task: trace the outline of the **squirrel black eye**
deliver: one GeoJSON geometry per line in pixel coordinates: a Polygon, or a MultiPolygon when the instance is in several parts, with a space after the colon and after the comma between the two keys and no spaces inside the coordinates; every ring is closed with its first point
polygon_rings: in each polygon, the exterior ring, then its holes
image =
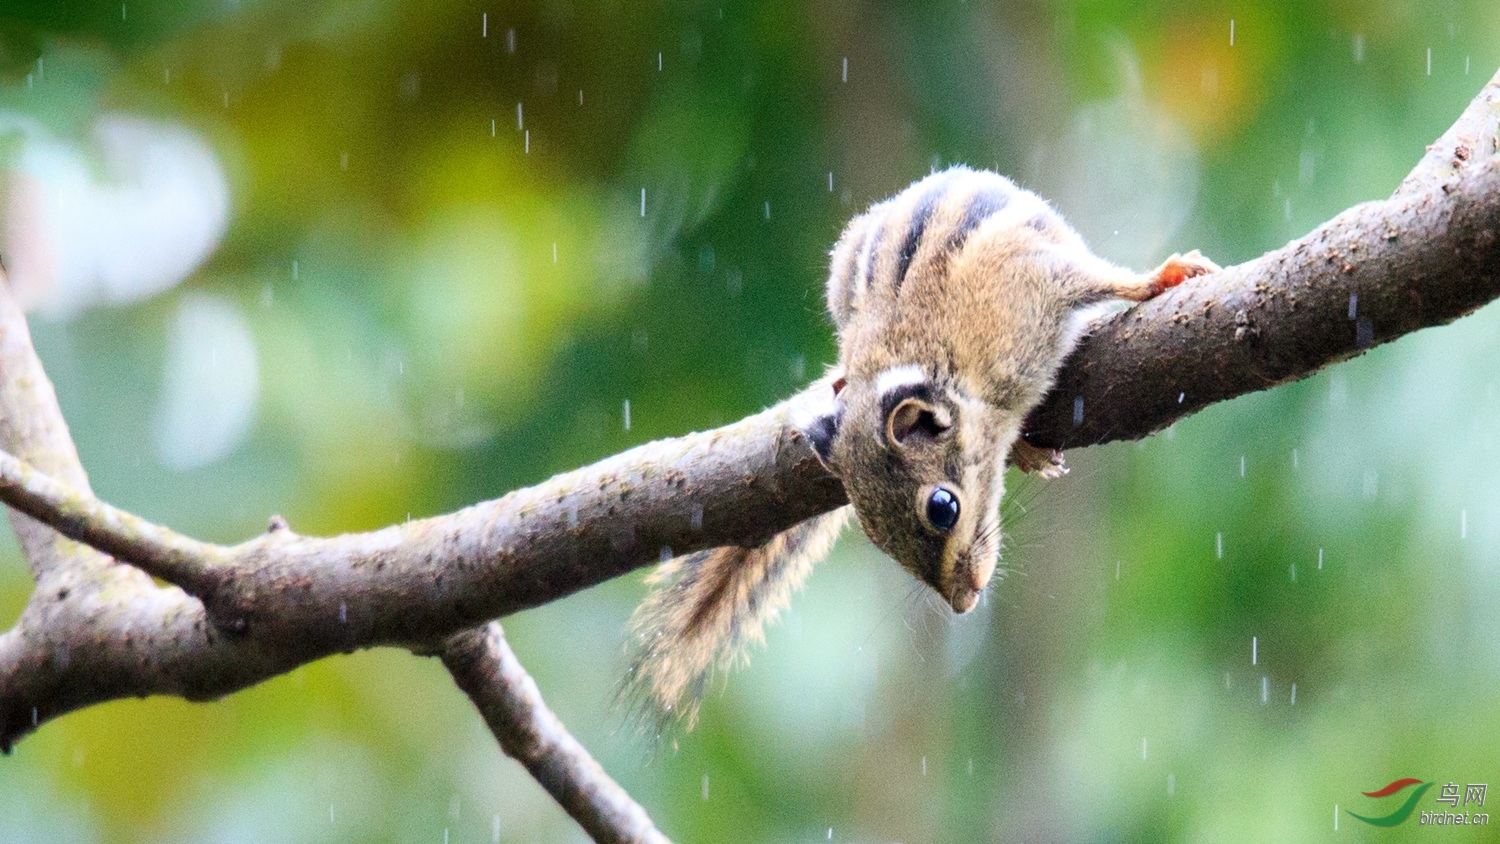
{"type": "Polygon", "coordinates": [[[947,489],[939,487],[931,493],[926,504],[926,515],[929,522],[937,529],[944,532],[950,531],[958,521],[960,509],[959,502],[956,496],[947,489]]]}

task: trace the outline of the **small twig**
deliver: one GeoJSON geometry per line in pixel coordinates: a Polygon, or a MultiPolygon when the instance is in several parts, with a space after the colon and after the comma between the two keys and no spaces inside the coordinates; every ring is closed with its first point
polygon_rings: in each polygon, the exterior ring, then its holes
{"type": "Polygon", "coordinates": [[[607,844],[667,844],[668,839],[658,831],[645,812],[568,731],[543,700],[537,686],[511,650],[498,622],[453,636],[443,648],[442,659],[461,689],[471,698],[505,752],[517,760],[596,841],[607,844]]]}
{"type": "Polygon", "coordinates": [[[67,486],[23,462],[11,454],[0,451],[0,499],[11,507],[45,523],[64,535],[128,563],[150,575],[181,587],[190,594],[197,594],[205,584],[205,569],[227,557],[227,549],[187,537],[147,521],[67,486]]]}

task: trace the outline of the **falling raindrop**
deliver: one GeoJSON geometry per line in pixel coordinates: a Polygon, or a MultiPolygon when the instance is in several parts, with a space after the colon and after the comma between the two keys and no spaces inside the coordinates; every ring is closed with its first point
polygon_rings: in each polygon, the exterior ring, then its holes
{"type": "Polygon", "coordinates": [[[1235,19],[1231,18],[1229,28],[1229,43],[1231,47],[1235,44],[1235,19]]]}
{"type": "Polygon", "coordinates": [[[1082,396],[1076,396],[1074,401],[1073,416],[1073,423],[1075,427],[1081,425],[1083,420],[1084,406],[1084,400],[1082,396]]]}
{"type": "Polygon", "coordinates": [[[514,28],[509,28],[506,33],[507,49],[508,53],[513,54],[516,49],[516,32],[514,28]]]}
{"type": "Polygon", "coordinates": [[[1146,737],[1142,737],[1141,750],[1142,759],[1145,760],[1148,758],[1148,742],[1146,737]]]}
{"type": "Polygon", "coordinates": [[[925,755],[921,757],[921,775],[925,777],[927,774],[927,758],[925,755]]]}
{"type": "Polygon", "coordinates": [[[1217,532],[1215,542],[1216,558],[1221,559],[1223,558],[1223,536],[1222,532],[1217,532]]]}
{"type": "Polygon", "coordinates": [[[702,775],[701,786],[701,792],[702,800],[707,801],[709,798],[709,777],[706,773],[702,775]]]}
{"type": "Polygon", "coordinates": [[[834,179],[833,172],[829,170],[828,174],[828,189],[829,193],[834,193],[834,179]]]}
{"type": "Polygon", "coordinates": [[[500,815],[497,813],[492,816],[492,834],[491,836],[492,844],[498,844],[500,840],[500,815]]]}
{"type": "Polygon", "coordinates": [[[841,81],[846,84],[848,80],[848,58],[846,56],[842,58],[842,62],[841,81]]]}
{"type": "Polygon", "coordinates": [[[487,39],[487,13],[482,13],[482,37],[487,39]]]}
{"type": "Polygon", "coordinates": [[[1317,558],[1317,566],[1318,570],[1323,570],[1324,554],[1324,549],[1319,548],[1317,558]]]}
{"type": "Polygon", "coordinates": [[[1241,454],[1239,461],[1239,474],[1242,479],[1246,476],[1246,457],[1241,454]]]}
{"type": "Polygon", "coordinates": [[[517,101],[516,108],[517,131],[524,129],[523,118],[523,104],[517,101]]]}
{"type": "Polygon", "coordinates": [[[1432,71],[1432,49],[1430,46],[1426,48],[1426,75],[1431,77],[1432,71]]]}
{"type": "Polygon", "coordinates": [[[642,186],[640,194],[640,216],[644,218],[646,215],[646,188],[642,186]]]}
{"type": "Polygon", "coordinates": [[[1252,665],[1258,665],[1258,636],[1252,636],[1252,665]]]}
{"type": "Polygon", "coordinates": [[[1261,701],[1263,705],[1268,704],[1269,696],[1269,680],[1268,676],[1263,675],[1261,687],[1261,701]]]}
{"type": "Polygon", "coordinates": [[[631,427],[631,410],[630,399],[625,399],[623,405],[623,422],[624,430],[629,431],[631,427]]]}
{"type": "Polygon", "coordinates": [[[1353,54],[1355,63],[1362,63],[1364,60],[1365,44],[1363,34],[1357,34],[1353,36],[1353,54]]]}
{"type": "Polygon", "coordinates": [[[1291,684],[1290,699],[1290,704],[1294,706],[1296,702],[1297,690],[1297,685],[1295,682],[1291,684]]]}

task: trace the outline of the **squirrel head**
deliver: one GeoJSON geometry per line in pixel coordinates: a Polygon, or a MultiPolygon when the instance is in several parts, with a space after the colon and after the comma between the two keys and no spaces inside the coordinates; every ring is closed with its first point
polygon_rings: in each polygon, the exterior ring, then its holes
{"type": "Polygon", "coordinates": [[[940,381],[914,364],[892,367],[868,381],[834,381],[834,408],[814,425],[808,435],[825,466],[841,479],[862,527],[874,544],[935,590],[960,614],[973,608],[995,570],[1001,545],[999,504],[1004,488],[1004,456],[1019,427],[1019,420],[1007,427],[986,404],[966,396],[957,385],[940,381]]]}

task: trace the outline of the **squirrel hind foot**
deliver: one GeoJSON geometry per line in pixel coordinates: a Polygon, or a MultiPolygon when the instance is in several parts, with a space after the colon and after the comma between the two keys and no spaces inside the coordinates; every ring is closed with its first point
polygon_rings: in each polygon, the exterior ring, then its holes
{"type": "Polygon", "coordinates": [[[1166,289],[1177,286],[1189,279],[1220,271],[1222,268],[1195,249],[1185,254],[1174,254],[1150,274],[1154,291],[1152,295],[1158,294],[1166,289]]]}

